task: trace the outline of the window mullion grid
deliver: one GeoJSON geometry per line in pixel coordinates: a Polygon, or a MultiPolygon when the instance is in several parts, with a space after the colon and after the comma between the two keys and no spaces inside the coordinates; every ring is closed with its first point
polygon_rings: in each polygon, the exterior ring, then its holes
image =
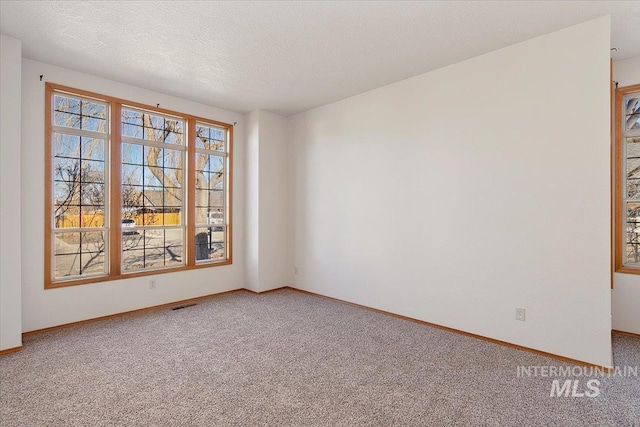
{"type": "MultiPolygon", "coordinates": [[[[135,144],[140,146],[144,152],[144,147],[152,147],[162,150],[171,150],[181,152],[181,158],[183,178],[181,187],[182,213],[179,225],[166,225],[166,204],[167,200],[166,195],[167,188],[166,183],[166,166],[164,160],[159,168],[162,172],[161,178],[155,177],[160,181],[161,189],[162,225],[148,225],[136,226],[136,229],[142,231],[143,237],[142,249],[143,255],[143,267],[127,269],[127,273],[132,273],[162,269],[166,267],[166,254],[163,255],[162,266],[149,268],[147,256],[149,249],[146,240],[148,231],[163,230],[162,246],[166,248],[166,230],[174,229],[180,229],[183,243],[183,253],[186,254],[184,265],[188,265],[188,247],[185,237],[185,230],[188,224],[186,217],[188,213],[188,203],[185,199],[186,193],[189,187],[188,180],[183,179],[188,170],[188,152],[186,144],[181,145],[120,135],[122,143],[135,144]]],[[[147,184],[144,169],[150,166],[142,159],[142,174],[141,178],[142,192],[142,217],[144,223],[149,210],[157,205],[147,206],[147,198],[151,196],[146,189],[147,184]]],[[[143,114],[157,114],[146,110],[135,109],[143,114]]],[[[176,120],[180,120],[187,124],[187,119],[183,117],[175,117],[176,120]]],[[[148,128],[143,126],[143,137],[147,136],[148,128]]],[[[163,116],[164,129],[168,128],[166,118],[163,116]]],[[[124,259],[121,259],[121,267],[124,271],[124,259]]],[[[122,248],[119,253],[123,257],[122,248]]],[[[152,132],[156,129],[150,128],[152,132]]],[[[162,153],[166,156],[166,151],[162,153]]]]}
{"type": "MultiPolygon", "coordinates": [[[[626,116],[623,111],[621,115],[619,124],[622,138],[621,139],[623,158],[623,163],[621,169],[622,189],[621,187],[623,204],[623,221],[621,225],[622,229],[621,231],[623,237],[622,242],[623,246],[622,250],[623,256],[623,264],[628,264],[628,255],[629,235],[630,219],[628,215],[629,209],[629,203],[631,202],[628,198],[628,172],[627,168],[628,164],[627,142],[626,141],[628,131],[625,131],[626,116]]],[[[622,107],[626,103],[627,95],[622,100],[622,107]]],[[[635,228],[631,230],[631,235],[635,230],[635,228]]]]}
{"type": "MultiPolygon", "coordinates": [[[[101,132],[82,129],[83,121],[83,103],[88,102],[105,103],[101,100],[87,100],[72,94],[67,94],[52,90],[49,98],[52,108],[54,104],[54,99],[56,95],[71,96],[80,100],[79,128],[58,126],[53,123],[54,114],[50,114],[49,118],[50,128],[49,137],[50,155],[48,162],[52,165],[56,157],[77,160],[78,164],[78,227],[71,227],[57,228],[56,219],[54,214],[55,196],[54,192],[55,170],[51,167],[51,176],[52,186],[49,190],[53,196],[50,200],[51,215],[48,220],[51,228],[50,243],[54,261],[49,263],[51,268],[49,274],[53,281],[62,282],[72,280],[109,275],[108,261],[110,236],[108,235],[109,225],[109,213],[110,201],[108,195],[110,173],[109,168],[109,154],[108,150],[110,139],[110,131],[101,132]],[[95,209],[95,205],[83,205],[83,161],[85,161],[83,150],[83,138],[98,139],[104,141],[103,166],[103,222],[103,227],[86,226],[83,213],[83,207],[90,206],[95,209]],[[78,275],[56,278],[56,234],[78,233],[78,275]],[[95,232],[102,233],[104,241],[103,250],[105,261],[102,272],[88,273],[83,271],[85,234],[95,232]],[[55,135],[78,136],[78,157],[56,156],[53,149],[56,141],[55,135]]],[[[109,109],[107,108],[105,114],[105,123],[109,123],[109,109]]]]}
{"type": "MultiPolygon", "coordinates": [[[[223,259],[217,260],[200,260],[199,263],[204,264],[226,261],[229,257],[230,246],[229,237],[228,198],[228,191],[229,181],[228,167],[229,155],[227,151],[221,151],[204,148],[195,148],[194,159],[199,154],[210,156],[215,156],[222,159],[222,177],[223,181],[222,196],[222,207],[223,217],[222,224],[213,225],[217,227],[222,227],[224,235],[224,247],[225,255],[223,259]]],[[[211,228],[212,224],[208,222],[206,224],[198,223],[194,225],[198,228],[211,228]]],[[[224,147],[227,148],[229,143],[229,132],[227,129],[224,147]]],[[[210,128],[218,127],[219,126],[209,125],[204,122],[200,124],[210,128]]],[[[207,192],[209,193],[212,189],[208,185],[207,192]]],[[[194,160],[193,164],[194,168],[197,162],[194,160]]],[[[196,180],[194,175],[193,183],[195,184],[196,180]]],[[[197,203],[194,203],[194,210],[197,203]]],[[[193,143],[195,146],[195,137],[193,143]]],[[[195,231],[194,236],[195,239],[195,231]]]]}
{"type": "Polygon", "coordinates": [[[122,226],[121,222],[122,212],[122,197],[121,193],[122,179],[121,167],[122,159],[121,120],[121,104],[112,101],[110,104],[111,117],[110,126],[111,131],[110,146],[110,202],[110,243],[108,256],[109,262],[109,273],[113,276],[119,276],[122,271],[122,226]]]}
{"type": "MultiPolygon", "coordinates": [[[[228,184],[227,179],[228,175],[227,168],[228,158],[227,153],[199,148],[196,150],[198,154],[205,154],[209,156],[211,155],[223,158],[222,179],[223,177],[223,194],[222,198],[223,202],[223,225],[226,227],[228,223],[227,212],[227,190],[228,184]]],[[[196,224],[199,225],[204,225],[208,226],[209,224],[196,224]]],[[[207,191],[212,191],[209,187],[207,191]]]]}
{"type": "MultiPolygon", "coordinates": [[[[640,242],[629,242],[629,234],[635,234],[637,229],[640,228],[640,223],[633,222],[631,233],[629,233],[629,224],[632,223],[628,215],[629,209],[629,204],[634,203],[640,203],[640,199],[630,199],[628,196],[628,175],[629,171],[627,169],[629,157],[627,151],[628,146],[627,139],[640,136],[640,130],[626,130],[626,114],[621,114],[621,120],[618,124],[621,137],[619,142],[622,144],[623,162],[620,174],[623,206],[621,231],[623,237],[621,240],[622,246],[622,265],[634,267],[635,268],[640,267],[640,260],[637,262],[629,262],[628,252],[628,245],[635,246],[636,251],[640,251],[640,242]]],[[[637,96],[639,94],[631,94],[623,97],[621,109],[627,99],[637,96]]]]}
{"type": "MultiPolygon", "coordinates": [[[[122,112],[125,101],[48,84],[45,89],[48,106],[46,116],[48,173],[47,210],[47,254],[45,287],[65,286],[79,284],[85,279],[100,281],[99,277],[116,278],[123,276],[123,229],[121,219],[124,207],[123,192],[122,150],[124,142],[163,149],[176,150],[169,156],[183,164],[182,171],[174,170],[179,165],[162,163],[162,194],[153,194],[161,202],[164,216],[169,211],[180,216],[171,219],[163,216],[161,225],[136,227],[142,231],[151,230],[171,230],[182,235],[184,262],[186,266],[196,266],[195,230],[198,225],[206,227],[212,224],[196,224],[196,161],[198,152],[223,160],[222,164],[216,162],[218,170],[222,173],[223,187],[218,195],[223,199],[208,203],[223,208],[223,215],[216,216],[224,228],[225,258],[218,261],[230,261],[230,224],[228,200],[231,184],[229,174],[231,128],[225,124],[212,124],[204,126],[226,130],[225,151],[197,149],[195,128],[198,118],[159,111],[140,105],[130,108],[163,117],[165,132],[173,125],[167,123],[169,118],[183,121],[183,144],[173,144],[175,137],[162,142],[123,136],[122,112]],[[62,223],[57,223],[54,208],[57,204],[54,167],[57,134],[80,139],[79,157],[69,156],[68,162],[78,162],[80,173],[73,178],[77,183],[74,209],[75,213],[62,223]],[[79,268],[76,276],[56,276],[56,236],[63,233],[78,233],[77,257],[104,255],[104,269],[93,268],[86,273],[79,268]],[[71,109],[56,109],[54,99],[56,94],[77,99],[79,104],[78,123],[70,127],[56,125],[56,111],[71,115],[71,109]],[[93,156],[84,151],[87,147],[81,138],[103,140],[102,169],[102,182],[95,179],[93,173],[84,176],[85,167],[94,171],[93,156]],[[88,208],[89,213],[102,210],[102,224],[96,223],[93,216],[85,218],[82,213],[88,208]],[[99,118],[108,128],[103,134],[92,124],[93,117],[99,118]],[[106,106],[106,111],[99,116],[93,113],[93,101],[106,106]],[[104,192],[100,201],[94,197],[93,182],[101,185],[104,192]],[[173,183],[173,176],[178,177],[177,173],[182,173],[182,181],[177,185],[173,183]],[[101,239],[100,248],[94,246],[96,239],[101,239]],[[93,237],[84,233],[96,233],[93,237]],[[66,224],[73,227],[60,228],[66,224]],[[180,193],[175,191],[182,186],[180,193]]],[[[162,262],[159,258],[152,268],[138,269],[130,273],[161,270],[168,265],[169,259],[165,253],[162,262]]],[[[162,238],[157,242],[166,247],[174,238],[163,232],[162,238]]],[[[60,151],[60,159],[67,159],[65,151],[60,151]]],[[[143,133],[159,127],[154,125],[149,129],[143,129],[143,133]]],[[[209,183],[207,191],[213,188],[209,183]]]]}

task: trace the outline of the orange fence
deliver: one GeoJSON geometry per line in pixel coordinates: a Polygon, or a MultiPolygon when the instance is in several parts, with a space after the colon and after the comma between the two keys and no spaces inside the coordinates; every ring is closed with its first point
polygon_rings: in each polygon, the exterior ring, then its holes
{"type": "MultiPolygon", "coordinates": [[[[60,216],[56,219],[56,228],[79,228],[82,224],[82,227],[104,227],[104,217],[102,213],[88,214],[67,214],[60,216]]],[[[180,225],[181,213],[145,213],[136,214],[130,217],[138,226],[147,225],[180,225]]]]}

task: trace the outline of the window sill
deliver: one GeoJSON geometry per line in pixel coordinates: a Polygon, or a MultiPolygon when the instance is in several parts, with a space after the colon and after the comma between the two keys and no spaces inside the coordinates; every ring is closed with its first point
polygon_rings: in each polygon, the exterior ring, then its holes
{"type": "Polygon", "coordinates": [[[95,283],[104,282],[156,275],[194,270],[198,269],[218,267],[219,266],[232,265],[232,260],[225,260],[225,261],[197,264],[194,266],[186,266],[148,271],[143,271],[117,275],[92,277],[84,279],[77,279],[65,281],[45,281],[45,290],[95,283]]]}

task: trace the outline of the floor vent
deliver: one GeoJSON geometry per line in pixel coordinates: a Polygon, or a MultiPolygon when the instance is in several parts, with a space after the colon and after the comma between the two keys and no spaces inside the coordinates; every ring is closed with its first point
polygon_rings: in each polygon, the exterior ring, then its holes
{"type": "Polygon", "coordinates": [[[190,304],[183,305],[181,306],[174,307],[170,310],[178,310],[183,309],[189,307],[195,306],[198,304],[196,303],[192,303],[190,304]]]}

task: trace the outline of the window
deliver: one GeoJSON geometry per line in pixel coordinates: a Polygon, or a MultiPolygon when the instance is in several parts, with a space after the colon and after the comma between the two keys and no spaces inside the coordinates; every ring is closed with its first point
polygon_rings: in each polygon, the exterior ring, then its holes
{"type": "Polygon", "coordinates": [[[230,211],[232,126],[230,125],[51,84],[46,85],[46,166],[45,287],[49,288],[116,279],[154,273],[231,264],[231,234],[230,211]]]}
{"type": "Polygon", "coordinates": [[[143,110],[125,107],[121,108],[121,144],[122,148],[121,171],[121,206],[122,220],[133,224],[122,234],[122,270],[125,272],[184,265],[185,222],[183,214],[186,210],[185,197],[183,185],[186,148],[185,133],[185,121],[179,118],[148,113],[143,110]]]}
{"type": "Polygon", "coordinates": [[[614,249],[615,271],[640,274],[640,85],[633,86],[616,90],[614,127],[615,133],[615,179],[614,202],[615,216],[614,249]]]}
{"type": "Polygon", "coordinates": [[[55,93],[52,100],[53,116],[51,139],[53,158],[49,160],[52,171],[53,191],[52,239],[53,247],[53,274],[54,278],[71,277],[88,277],[107,274],[105,258],[109,241],[107,233],[108,215],[108,202],[106,196],[108,177],[107,156],[109,109],[106,103],[79,97],[73,97],[60,93],[55,93]]]}
{"type": "Polygon", "coordinates": [[[201,123],[196,123],[196,163],[195,167],[196,175],[195,215],[196,231],[195,237],[196,251],[196,263],[223,258],[225,254],[225,238],[227,225],[225,187],[224,182],[226,174],[226,164],[224,155],[226,143],[226,130],[222,128],[201,123]]]}

